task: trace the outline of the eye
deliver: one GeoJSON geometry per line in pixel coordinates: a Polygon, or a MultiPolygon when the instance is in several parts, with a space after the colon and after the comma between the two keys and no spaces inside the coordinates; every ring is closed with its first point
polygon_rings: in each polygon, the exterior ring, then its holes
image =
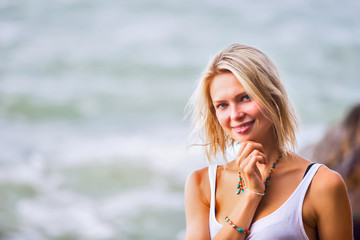
{"type": "Polygon", "coordinates": [[[241,97],[241,101],[246,101],[251,100],[251,99],[249,95],[245,95],[241,97]]]}
{"type": "Polygon", "coordinates": [[[222,109],[228,106],[229,105],[225,103],[221,103],[217,105],[216,104],[216,109],[222,109]]]}

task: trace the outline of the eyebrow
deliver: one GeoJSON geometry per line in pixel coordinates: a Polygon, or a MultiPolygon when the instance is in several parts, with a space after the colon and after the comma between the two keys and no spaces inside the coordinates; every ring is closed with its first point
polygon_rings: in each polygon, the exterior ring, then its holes
{"type": "MultiPolygon", "coordinates": [[[[240,92],[240,93],[236,95],[234,99],[237,99],[249,94],[246,93],[248,92],[242,91],[244,92],[240,92]]],[[[214,105],[216,103],[227,102],[225,100],[217,99],[216,99],[212,101],[214,105]]]]}

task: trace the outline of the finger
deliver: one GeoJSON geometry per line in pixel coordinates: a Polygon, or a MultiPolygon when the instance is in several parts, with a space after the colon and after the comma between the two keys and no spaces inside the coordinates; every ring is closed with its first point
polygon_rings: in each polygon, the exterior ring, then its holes
{"type": "Polygon", "coordinates": [[[252,141],[245,141],[247,142],[243,142],[247,147],[251,147],[251,148],[259,150],[260,152],[264,152],[264,148],[263,148],[262,144],[252,141]]]}
{"type": "Polygon", "coordinates": [[[241,158],[242,156],[242,154],[247,144],[245,143],[247,142],[244,142],[240,143],[240,145],[238,151],[237,158],[241,158]]]}
{"type": "Polygon", "coordinates": [[[261,158],[259,162],[261,164],[266,164],[266,156],[265,154],[261,152],[256,149],[254,150],[253,150],[252,154],[251,152],[249,156],[256,156],[254,157],[260,156],[261,158]]]}
{"type": "Polygon", "coordinates": [[[264,152],[264,148],[263,148],[262,144],[254,142],[253,141],[252,147],[254,148],[253,153],[250,154],[255,155],[259,155],[263,157],[263,161],[261,161],[262,164],[266,164],[267,163],[267,159],[264,152]]]}
{"type": "Polygon", "coordinates": [[[246,172],[251,173],[252,170],[259,170],[257,166],[257,162],[258,163],[262,164],[260,163],[264,162],[264,157],[260,155],[256,155],[258,156],[253,156],[248,160],[246,165],[244,167],[244,171],[248,171],[246,172]]]}
{"type": "Polygon", "coordinates": [[[258,143],[252,142],[247,142],[249,143],[245,143],[245,147],[243,149],[239,158],[239,161],[242,161],[250,155],[250,154],[255,155],[261,154],[261,155],[265,156],[264,153],[262,145],[258,143]]]}
{"type": "Polygon", "coordinates": [[[249,155],[249,153],[245,152],[244,154],[244,150],[246,147],[246,142],[245,144],[244,142],[240,144],[238,151],[238,153],[235,159],[236,165],[239,167],[241,163],[244,159],[245,157],[249,155]]]}
{"type": "Polygon", "coordinates": [[[262,153],[257,151],[258,150],[254,150],[247,158],[242,161],[240,165],[240,169],[242,170],[247,167],[251,168],[252,169],[258,168],[257,165],[257,163],[261,164],[265,164],[266,158],[265,154],[262,153]]]}
{"type": "Polygon", "coordinates": [[[257,166],[257,163],[263,161],[263,157],[261,156],[253,156],[248,162],[246,166],[244,166],[243,170],[244,176],[248,183],[248,186],[253,189],[255,189],[260,192],[263,191],[264,186],[263,183],[263,178],[262,174],[257,166]]]}
{"type": "Polygon", "coordinates": [[[239,160],[243,160],[245,158],[251,153],[254,148],[251,146],[252,144],[248,142],[243,142],[240,147],[238,151],[238,153],[237,157],[239,160]]]}
{"type": "Polygon", "coordinates": [[[246,167],[253,156],[251,155],[249,155],[241,161],[239,166],[240,170],[240,171],[244,171],[242,170],[246,167]]]}
{"type": "Polygon", "coordinates": [[[262,145],[262,144],[256,142],[250,141],[246,141],[248,142],[243,142],[244,147],[243,150],[249,150],[250,152],[254,150],[258,150],[259,152],[263,152],[264,154],[264,149],[262,145]]]}

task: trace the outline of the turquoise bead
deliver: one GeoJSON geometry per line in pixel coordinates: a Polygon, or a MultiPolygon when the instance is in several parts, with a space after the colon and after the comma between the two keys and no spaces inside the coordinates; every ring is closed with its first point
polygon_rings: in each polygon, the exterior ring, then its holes
{"type": "Polygon", "coordinates": [[[241,191],[241,194],[245,193],[244,192],[243,188],[241,191]]]}
{"type": "Polygon", "coordinates": [[[238,190],[237,189],[236,194],[239,194],[240,192],[240,190],[238,190]]]}

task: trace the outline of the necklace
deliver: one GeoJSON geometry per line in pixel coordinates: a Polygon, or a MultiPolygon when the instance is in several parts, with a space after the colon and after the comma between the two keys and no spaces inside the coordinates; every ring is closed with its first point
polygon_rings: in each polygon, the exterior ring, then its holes
{"type": "MultiPolygon", "coordinates": [[[[282,156],[282,153],[280,152],[278,157],[276,161],[273,164],[271,168],[268,176],[265,180],[264,186],[265,184],[265,190],[264,195],[266,192],[266,190],[270,182],[271,176],[275,169],[276,165],[279,161],[282,156]]],[[[241,173],[239,170],[239,182],[236,187],[237,189],[236,193],[237,195],[241,193],[242,194],[244,193],[245,187],[245,182],[241,175],[241,173]]]]}

